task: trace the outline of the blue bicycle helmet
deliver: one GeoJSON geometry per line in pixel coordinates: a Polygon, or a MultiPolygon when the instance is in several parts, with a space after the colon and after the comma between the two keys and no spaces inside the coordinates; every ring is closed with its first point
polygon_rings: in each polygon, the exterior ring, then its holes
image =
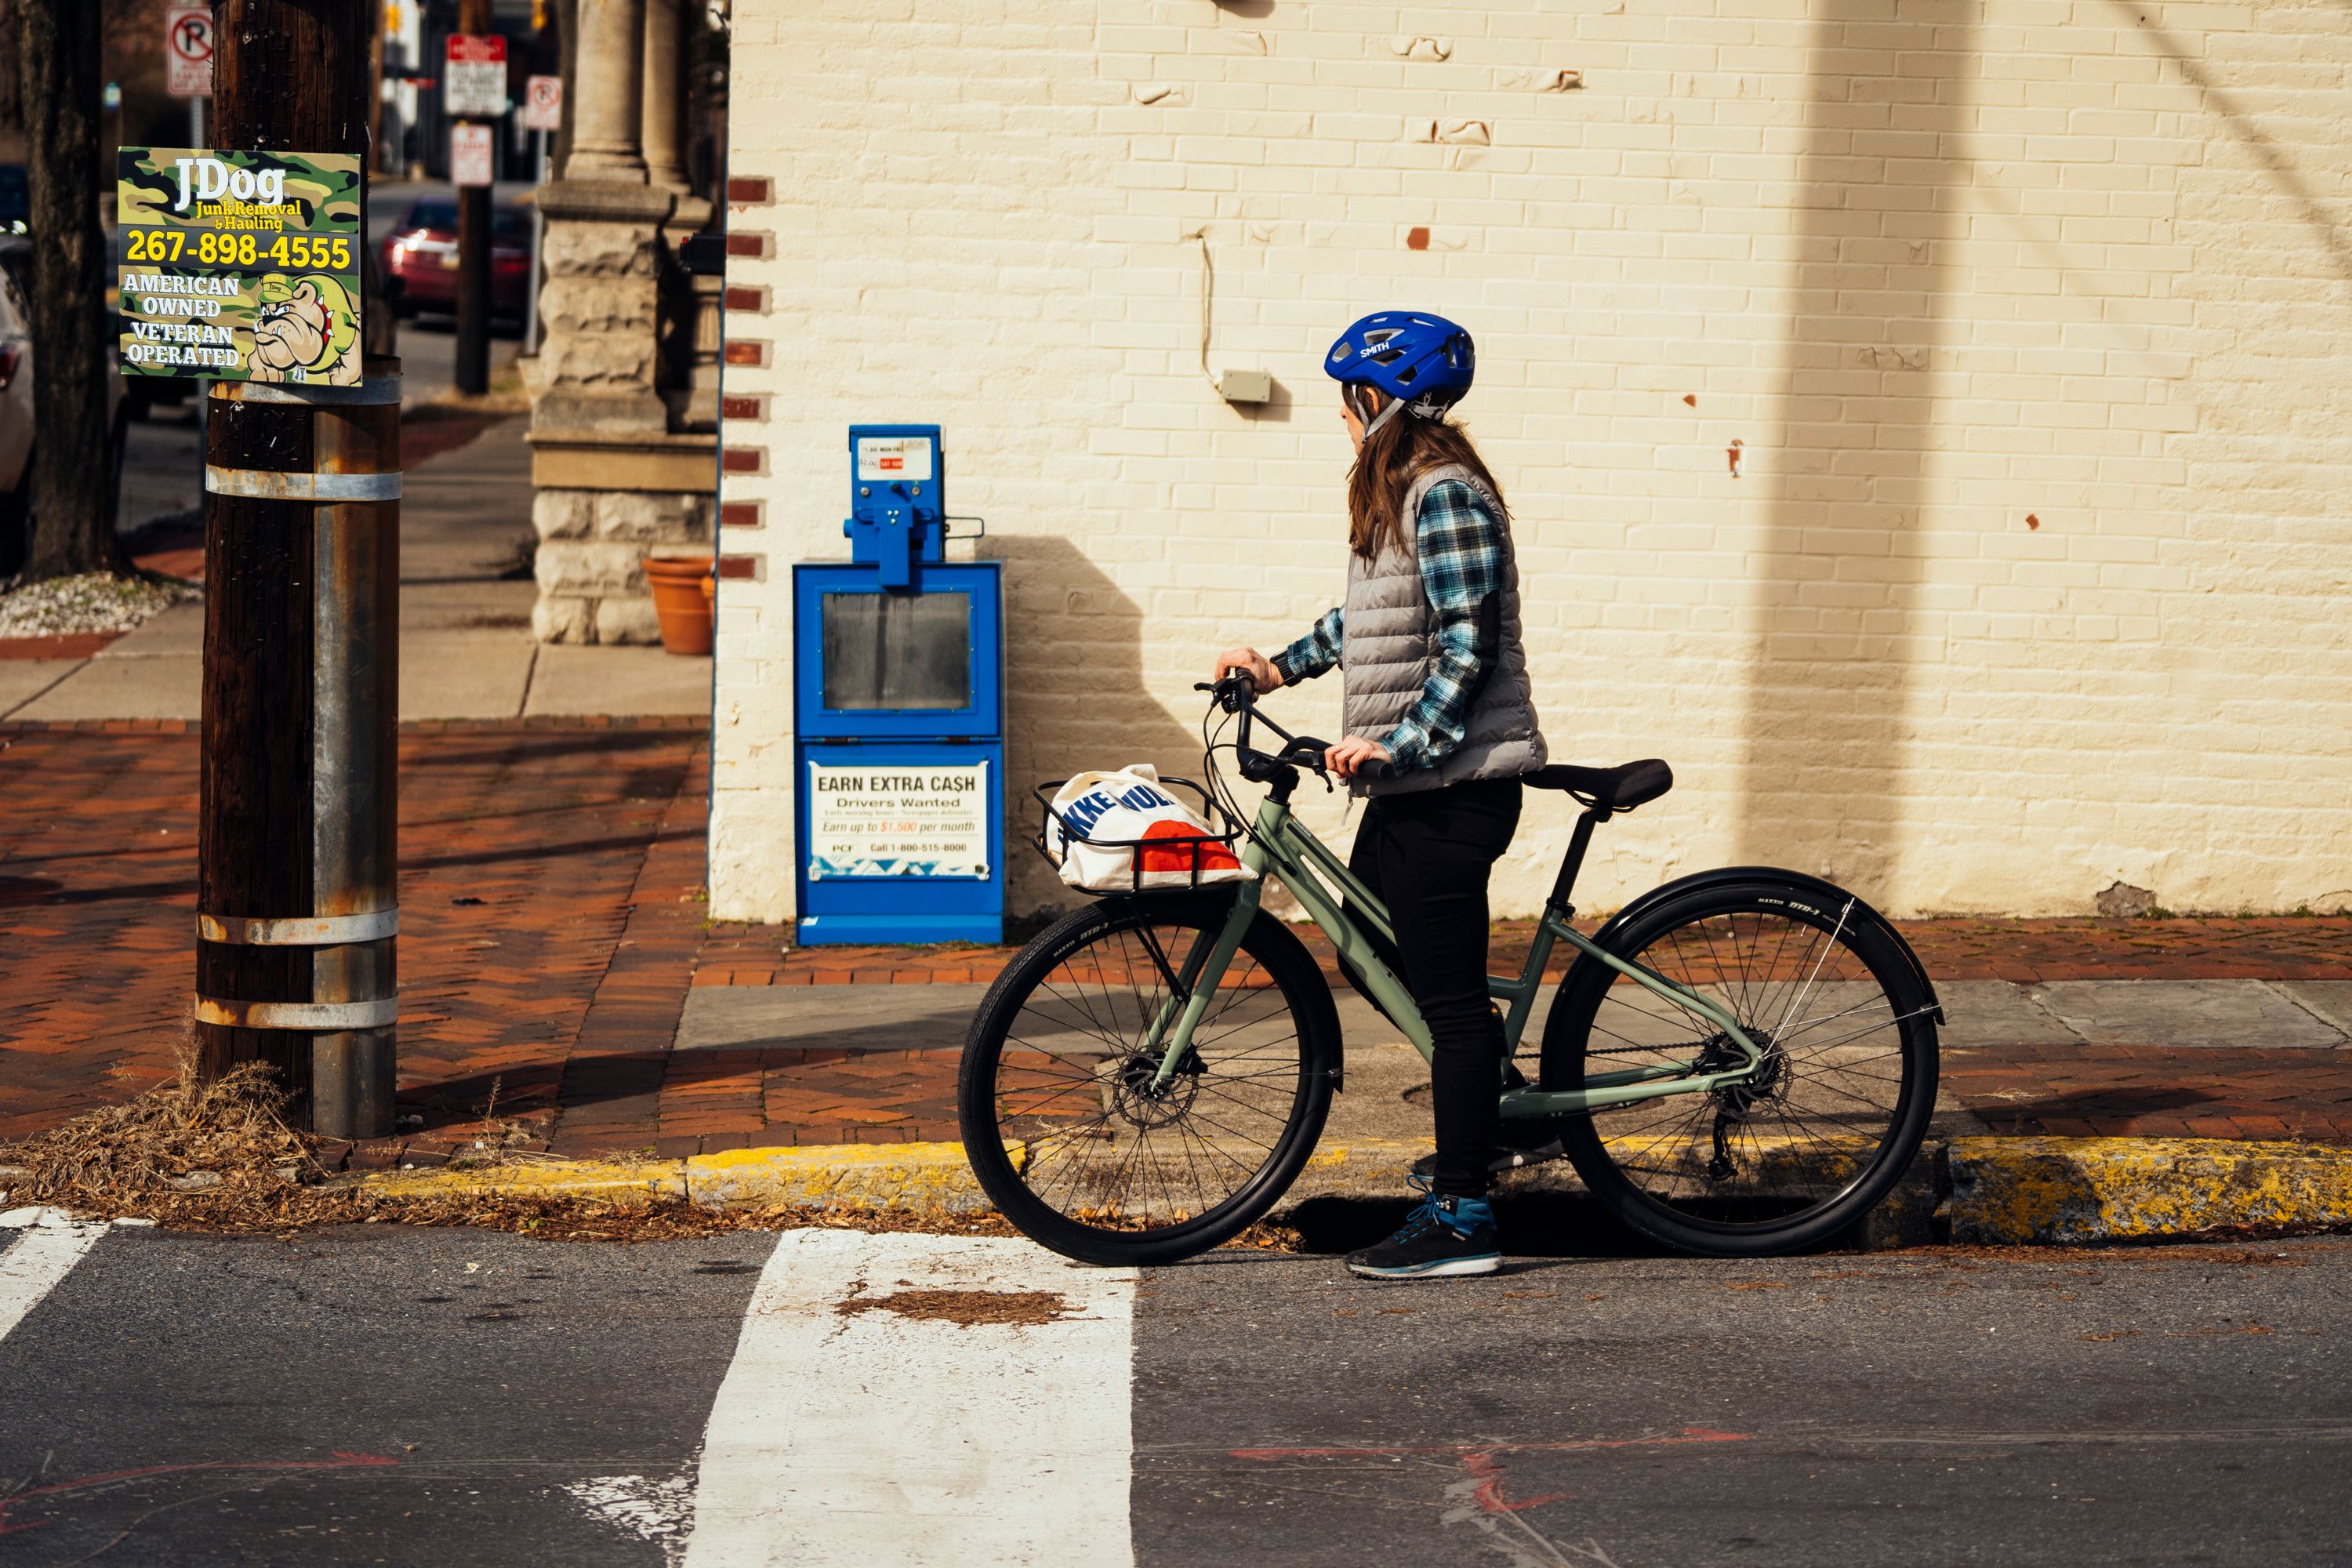
{"type": "Polygon", "coordinates": [[[1366,437],[1403,408],[1421,418],[1436,418],[1468,392],[1474,380],[1475,353],[1471,335],[1461,326],[1431,313],[1391,310],[1365,316],[1349,327],[1333,344],[1325,361],[1326,373],[1346,389],[1370,384],[1391,400],[1375,419],[1360,403],[1356,412],[1366,423],[1366,437]]]}

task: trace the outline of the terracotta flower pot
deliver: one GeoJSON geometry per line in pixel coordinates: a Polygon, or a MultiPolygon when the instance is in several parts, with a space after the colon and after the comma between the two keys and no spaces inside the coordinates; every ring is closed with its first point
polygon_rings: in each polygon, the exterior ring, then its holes
{"type": "Polygon", "coordinates": [[[704,554],[687,556],[646,556],[643,569],[651,589],[665,648],[673,655],[707,656],[711,652],[714,623],[713,556],[704,554]]]}

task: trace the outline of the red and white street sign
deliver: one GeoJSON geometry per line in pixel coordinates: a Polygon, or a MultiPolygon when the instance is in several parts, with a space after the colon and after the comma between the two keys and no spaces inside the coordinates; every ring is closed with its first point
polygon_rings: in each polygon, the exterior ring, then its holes
{"type": "Polygon", "coordinates": [[[172,5],[165,11],[166,33],[167,84],[170,94],[185,98],[210,97],[213,93],[214,36],[212,16],[208,5],[172,5]]]}
{"type": "Polygon", "coordinates": [[[457,118],[495,118],[504,114],[509,107],[508,95],[507,41],[502,36],[454,34],[447,37],[443,87],[445,113],[457,118]]]}
{"type": "Polygon", "coordinates": [[[519,119],[523,129],[552,132],[561,130],[562,100],[562,84],[561,77],[535,75],[528,78],[522,107],[519,119]]]}
{"type": "Polygon", "coordinates": [[[452,182],[458,186],[488,187],[494,184],[494,130],[488,124],[459,124],[450,126],[450,166],[452,182]]]}

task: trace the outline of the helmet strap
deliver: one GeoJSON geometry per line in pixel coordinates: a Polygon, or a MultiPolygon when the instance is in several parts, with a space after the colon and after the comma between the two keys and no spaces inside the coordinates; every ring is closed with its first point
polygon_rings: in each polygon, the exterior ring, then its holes
{"type": "Polygon", "coordinates": [[[1369,411],[1370,394],[1363,384],[1351,383],[1346,386],[1345,391],[1363,427],[1362,440],[1368,444],[1373,435],[1406,407],[1402,400],[1391,396],[1387,399],[1387,405],[1375,416],[1369,411]]]}
{"type": "Polygon", "coordinates": [[[1387,405],[1375,416],[1369,413],[1369,394],[1364,383],[1349,383],[1344,387],[1344,392],[1363,426],[1363,439],[1368,442],[1374,434],[1401,413],[1409,412],[1424,421],[1443,418],[1446,405],[1428,396],[1410,402],[1393,395],[1387,395],[1387,405]]]}

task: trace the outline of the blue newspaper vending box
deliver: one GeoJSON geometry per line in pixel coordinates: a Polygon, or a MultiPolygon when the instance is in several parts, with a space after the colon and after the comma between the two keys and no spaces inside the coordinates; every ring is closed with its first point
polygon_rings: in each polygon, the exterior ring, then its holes
{"type": "Polygon", "coordinates": [[[807,943],[1001,942],[1003,910],[1003,726],[1001,564],[991,562],[946,563],[940,429],[935,426],[856,426],[848,430],[852,470],[849,563],[794,565],[799,942],[807,943]]]}

